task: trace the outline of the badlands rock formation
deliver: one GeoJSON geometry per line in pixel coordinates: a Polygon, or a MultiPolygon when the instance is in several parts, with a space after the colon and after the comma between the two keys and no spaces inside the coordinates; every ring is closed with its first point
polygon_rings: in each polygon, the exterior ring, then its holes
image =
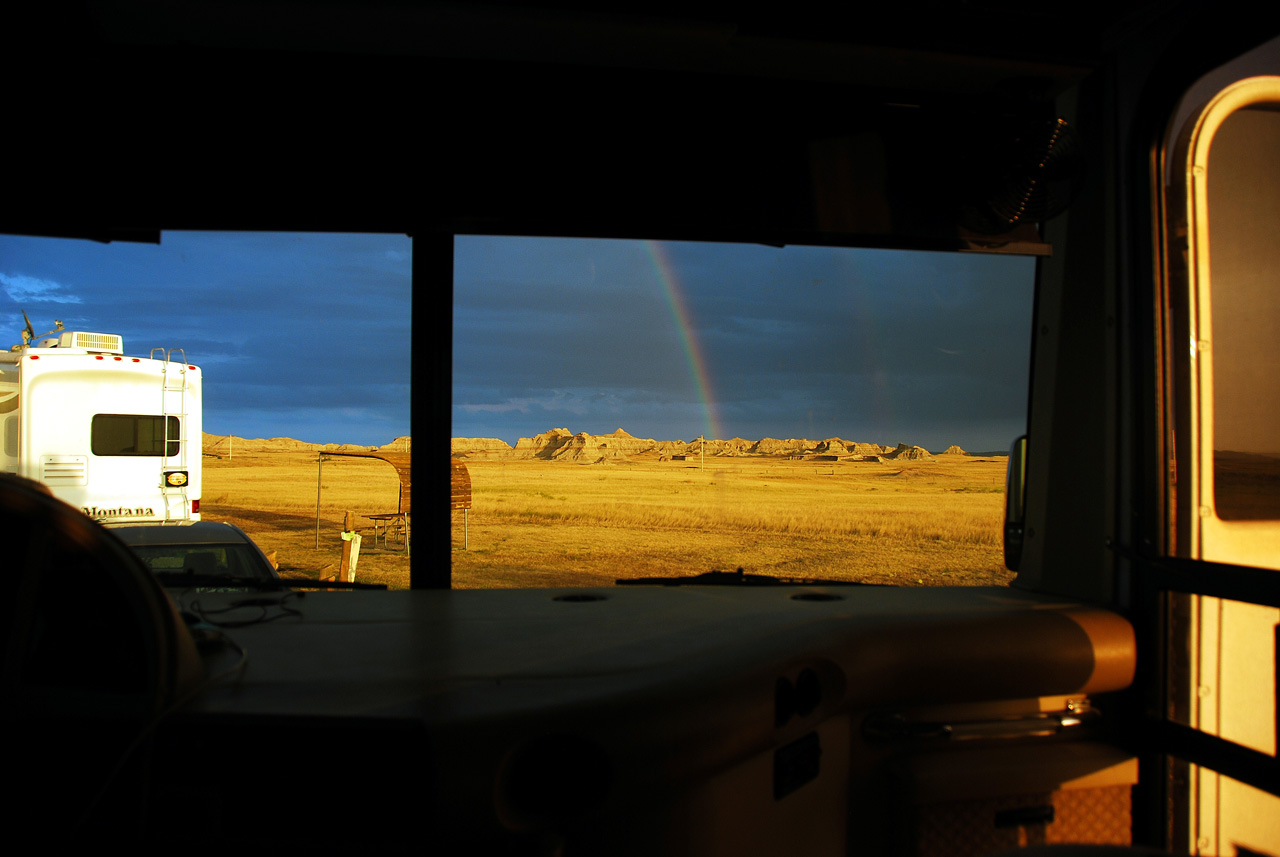
{"type": "Polygon", "coordinates": [[[451,456],[457,458],[464,457],[474,460],[484,460],[505,458],[510,456],[512,449],[508,443],[500,439],[492,438],[451,438],[451,456]]]}
{"type": "MultiPolygon", "coordinates": [[[[659,441],[635,437],[620,428],[609,434],[572,433],[568,428],[555,428],[533,437],[520,438],[514,448],[499,438],[451,438],[451,458],[466,460],[530,459],[595,463],[631,458],[666,460],[679,457],[714,457],[755,456],[854,461],[933,461],[934,456],[922,447],[904,444],[892,447],[831,437],[823,440],[765,438],[753,441],[738,437],[729,440],[709,439],[659,441]]],[[[379,452],[411,454],[411,437],[400,437],[379,447],[344,444],[316,444],[288,438],[252,439],[204,434],[203,451],[209,455],[314,452],[379,452]]],[[[944,454],[967,455],[965,451],[953,444],[944,454]]]]}
{"type": "Polygon", "coordinates": [[[217,456],[285,452],[386,452],[411,453],[411,438],[399,437],[381,447],[330,443],[322,444],[306,442],[290,438],[251,439],[234,436],[222,436],[203,433],[202,448],[205,454],[217,456]]]}
{"type": "Polygon", "coordinates": [[[511,456],[515,458],[573,461],[591,463],[654,451],[659,445],[652,439],[638,439],[620,428],[608,435],[593,435],[583,432],[574,435],[564,428],[556,428],[532,438],[520,438],[511,456]]]}
{"type": "Polygon", "coordinates": [[[597,463],[629,458],[646,458],[662,460],[684,457],[770,456],[808,459],[862,461],[902,460],[931,461],[934,457],[922,447],[900,443],[896,448],[872,443],[846,441],[836,436],[823,440],[763,438],[757,442],[738,437],[729,440],[705,439],[660,441],[637,438],[620,428],[609,434],[572,433],[568,428],[555,428],[534,436],[520,438],[514,448],[497,439],[453,438],[450,450],[454,458],[476,460],[502,458],[597,463]]]}
{"type": "Polygon", "coordinates": [[[551,459],[556,451],[575,435],[566,428],[554,428],[548,431],[530,438],[519,438],[514,449],[512,458],[542,458],[551,459]]]}
{"type": "Polygon", "coordinates": [[[922,447],[903,444],[899,444],[895,449],[887,453],[885,457],[894,460],[934,460],[932,454],[922,447]]]}
{"type": "Polygon", "coordinates": [[[798,452],[803,450],[809,442],[801,439],[789,439],[783,440],[766,437],[757,442],[755,446],[756,454],[765,455],[784,455],[798,452]]]}
{"type": "Polygon", "coordinates": [[[403,452],[407,453],[411,452],[411,438],[407,436],[397,438],[390,443],[384,445],[378,448],[379,451],[386,452],[403,452]]]}

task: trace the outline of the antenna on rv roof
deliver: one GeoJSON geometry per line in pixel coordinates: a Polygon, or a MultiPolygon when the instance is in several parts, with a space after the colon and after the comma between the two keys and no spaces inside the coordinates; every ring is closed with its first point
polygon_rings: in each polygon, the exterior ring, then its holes
{"type": "MultiPolygon", "coordinates": [[[[18,312],[22,313],[22,320],[27,322],[27,326],[22,328],[22,344],[27,345],[31,344],[32,340],[36,338],[36,328],[31,326],[31,318],[27,318],[27,310],[19,310],[18,312]]],[[[40,336],[45,336],[58,333],[63,327],[63,322],[59,321],[58,318],[54,318],[54,328],[47,333],[40,336]]]]}
{"type": "Polygon", "coordinates": [[[22,332],[23,346],[29,345],[34,341],[38,341],[50,336],[57,334],[64,330],[64,323],[60,320],[55,320],[53,329],[37,337],[34,333],[33,327],[29,318],[24,311],[20,310],[22,312],[26,325],[22,332]]]}

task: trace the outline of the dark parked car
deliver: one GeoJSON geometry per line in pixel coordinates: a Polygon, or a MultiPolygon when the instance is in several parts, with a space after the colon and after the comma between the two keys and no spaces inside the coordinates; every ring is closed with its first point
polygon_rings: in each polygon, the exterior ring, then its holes
{"type": "Polygon", "coordinates": [[[151,524],[122,525],[110,528],[112,532],[134,552],[165,586],[186,586],[207,587],[272,585],[278,578],[276,570],[265,554],[240,528],[228,523],[203,521],[191,523],[163,525],[151,524]]]}

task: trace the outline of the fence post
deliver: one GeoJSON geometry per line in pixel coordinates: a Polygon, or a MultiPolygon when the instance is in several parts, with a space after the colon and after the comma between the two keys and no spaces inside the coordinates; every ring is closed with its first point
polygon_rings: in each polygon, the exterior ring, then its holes
{"type": "Polygon", "coordinates": [[[315,546],[318,550],[320,541],[320,516],[321,500],[322,478],[323,454],[318,454],[317,459],[318,466],[317,477],[316,523],[315,546]]]}
{"type": "Polygon", "coordinates": [[[450,539],[452,545],[452,511],[460,509],[464,511],[464,550],[469,550],[469,522],[468,517],[469,509],[472,504],[472,489],[470,477],[466,465],[459,461],[451,459],[451,524],[450,539]]]}
{"type": "Polygon", "coordinates": [[[343,582],[354,582],[361,541],[360,533],[354,531],[354,514],[350,511],[346,511],[344,517],[343,546],[341,562],[337,580],[343,582]]]}

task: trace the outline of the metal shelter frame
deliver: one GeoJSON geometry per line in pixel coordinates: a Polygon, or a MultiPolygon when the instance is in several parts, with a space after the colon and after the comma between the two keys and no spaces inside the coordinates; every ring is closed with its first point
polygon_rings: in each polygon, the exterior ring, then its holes
{"type": "MultiPolygon", "coordinates": [[[[369,458],[382,460],[392,465],[399,477],[398,509],[391,517],[403,517],[405,529],[405,552],[407,556],[410,551],[409,528],[409,519],[411,512],[411,453],[374,451],[362,452],[334,451],[323,451],[318,453],[316,521],[316,546],[319,547],[321,493],[323,460],[327,457],[336,457],[369,458]]],[[[388,516],[380,515],[377,520],[386,520],[388,516]]]]}

